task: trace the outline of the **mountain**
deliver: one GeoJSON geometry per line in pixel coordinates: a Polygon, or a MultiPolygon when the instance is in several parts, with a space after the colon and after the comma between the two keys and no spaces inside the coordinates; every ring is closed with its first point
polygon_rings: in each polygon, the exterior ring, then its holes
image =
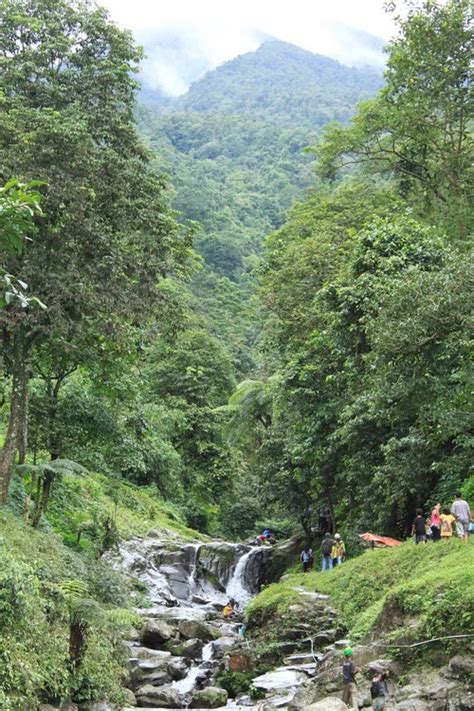
{"type": "Polygon", "coordinates": [[[348,121],[357,102],[374,94],[382,85],[381,74],[375,70],[349,67],[327,57],[312,53],[290,44],[275,40],[263,42],[257,51],[244,54],[207,73],[203,78],[193,83],[187,93],[176,101],[173,108],[179,111],[194,111],[208,113],[245,114],[264,118],[272,122],[287,126],[293,125],[319,127],[332,120],[348,121]]]}
{"type": "Polygon", "coordinates": [[[304,152],[304,148],[315,144],[324,125],[334,119],[347,121],[353,113],[357,102],[374,94],[382,83],[381,75],[372,70],[350,68],[324,56],[316,55],[288,43],[272,40],[263,43],[257,50],[238,57],[205,74],[181,97],[164,101],[163,96],[143,93],[138,115],[140,129],[156,153],[158,168],[169,175],[174,189],[173,205],[185,219],[197,221],[201,226],[194,243],[204,260],[205,268],[194,278],[193,287],[197,309],[231,353],[239,377],[252,370],[249,344],[255,337],[257,320],[250,307],[253,284],[252,271],[266,236],[283,224],[286,212],[313,182],[312,155],[304,152]]]}

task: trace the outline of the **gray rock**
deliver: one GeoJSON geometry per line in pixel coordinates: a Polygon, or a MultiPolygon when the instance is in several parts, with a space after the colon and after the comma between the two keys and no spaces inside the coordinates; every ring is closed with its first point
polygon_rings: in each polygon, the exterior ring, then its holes
{"type": "Polygon", "coordinates": [[[170,687],[155,687],[149,684],[140,688],[136,694],[138,703],[140,707],[149,708],[182,708],[183,704],[179,694],[176,690],[170,687]]]}
{"type": "Polygon", "coordinates": [[[205,689],[194,691],[190,707],[193,708],[218,708],[226,705],[228,698],[228,694],[226,690],[218,687],[206,687],[205,689]]]}
{"type": "Polygon", "coordinates": [[[189,660],[184,658],[176,657],[171,660],[168,665],[168,673],[173,680],[175,681],[183,679],[187,675],[189,668],[189,660]]]}
{"type": "Polygon", "coordinates": [[[200,659],[202,651],[203,646],[203,642],[198,639],[190,639],[183,643],[181,650],[182,656],[195,660],[200,659]]]}
{"type": "Polygon", "coordinates": [[[155,649],[159,648],[162,644],[171,639],[173,635],[173,629],[165,622],[161,620],[148,620],[145,625],[142,632],[141,639],[145,646],[155,649]]]}
{"type": "Polygon", "coordinates": [[[450,675],[461,677],[471,677],[474,673],[474,657],[466,655],[457,655],[451,659],[448,665],[450,675]]]}
{"type": "Polygon", "coordinates": [[[128,706],[135,707],[137,703],[137,701],[135,695],[130,689],[126,688],[123,691],[125,699],[125,704],[128,706]]]}
{"type": "Polygon", "coordinates": [[[227,651],[235,645],[237,641],[235,637],[229,637],[225,636],[218,639],[213,642],[213,657],[216,659],[222,659],[227,651]]]}
{"type": "Polygon", "coordinates": [[[199,639],[205,642],[213,641],[218,634],[218,633],[208,625],[198,620],[183,620],[179,626],[179,632],[180,636],[187,640],[192,639],[199,639]]]}
{"type": "Polygon", "coordinates": [[[312,704],[303,707],[303,711],[347,711],[347,707],[345,703],[339,698],[335,697],[327,697],[312,704]]]}

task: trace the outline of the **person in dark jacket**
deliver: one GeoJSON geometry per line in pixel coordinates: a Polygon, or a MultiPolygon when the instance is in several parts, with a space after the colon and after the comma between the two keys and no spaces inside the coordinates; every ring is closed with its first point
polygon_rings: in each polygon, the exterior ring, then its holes
{"type": "Polygon", "coordinates": [[[344,651],[344,661],[342,667],[343,682],[344,686],[343,691],[342,700],[350,709],[358,709],[357,687],[356,674],[360,671],[355,666],[352,659],[353,652],[351,648],[347,647],[344,651]]]}
{"type": "Polygon", "coordinates": [[[333,569],[332,551],[335,541],[329,532],[326,532],[323,539],[321,544],[322,562],[322,571],[333,569]]]}
{"type": "Polygon", "coordinates": [[[303,566],[303,571],[304,573],[308,572],[312,565],[313,561],[313,552],[311,548],[307,547],[301,552],[300,559],[303,566]]]}

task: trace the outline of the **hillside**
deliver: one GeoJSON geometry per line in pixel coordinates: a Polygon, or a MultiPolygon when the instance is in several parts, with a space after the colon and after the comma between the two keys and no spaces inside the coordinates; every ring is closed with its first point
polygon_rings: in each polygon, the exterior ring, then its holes
{"type": "Polygon", "coordinates": [[[382,85],[381,75],[375,71],[348,67],[330,58],[312,53],[285,42],[270,40],[263,43],[257,51],[244,54],[222,65],[193,84],[185,95],[176,101],[177,111],[196,111],[208,113],[247,114],[265,118],[278,125],[320,127],[332,120],[348,121],[357,102],[374,94],[382,85]]]}
{"type": "Polygon", "coordinates": [[[251,300],[254,289],[252,271],[266,236],[283,224],[287,210],[306,191],[313,181],[313,157],[303,150],[316,142],[321,127],[333,119],[347,121],[354,111],[357,101],[372,95],[381,85],[381,75],[369,70],[354,69],[280,41],[264,42],[259,49],[225,63],[193,84],[185,95],[169,102],[166,111],[161,111],[152,94],[142,92],[138,118],[140,130],[155,153],[157,168],[169,175],[173,186],[172,203],[184,219],[198,221],[199,229],[195,237],[195,246],[204,260],[205,268],[193,278],[194,310],[208,322],[213,333],[224,342],[233,360],[238,378],[253,371],[254,366],[251,348],[257,334],[257,318],[251,300]]]}

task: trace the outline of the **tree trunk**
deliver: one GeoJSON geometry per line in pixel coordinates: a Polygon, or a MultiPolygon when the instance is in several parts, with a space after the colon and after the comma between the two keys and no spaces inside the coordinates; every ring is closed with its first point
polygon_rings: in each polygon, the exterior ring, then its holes
{"type": "Polygon", "coordinates": [[[20,432],[24,435],[25,453],[26,451],[26,426],[28,410],[28,399],[27,395],[28,389],[29,372],[24,361],[17,363],[13,373],[12,390],[9,420],[5,441],[2,449],[0,453],[0,503],[4,505],[7,499],[10,480],[16,454],[20,432]]]}
{"type": "Polygon", "coordinates": [[[81,621],[71,621],[70,625],[69,644],[69,653],[70,661],[74,668],[77,669],[83,661],[87,645],[86,630],[86,625],[81,621]]]}
{"type": "Polygon", "coordinates": [[[24,464],[26,460],[27,447],[28,443],[28,432],[29,410],[29,390],[28,386],[29,380],[29,370],[25,369],[25,377],[21,380],[20,397],[18,420],[18,442],[19,464],[24,464]]]}

